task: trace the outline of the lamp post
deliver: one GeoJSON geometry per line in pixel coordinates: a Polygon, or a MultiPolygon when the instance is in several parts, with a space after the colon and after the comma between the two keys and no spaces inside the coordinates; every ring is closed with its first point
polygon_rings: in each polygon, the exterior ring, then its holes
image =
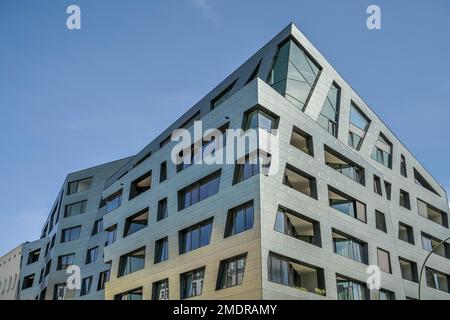
{"type": "Polygon", "coordinates": [[[450,237],[447,237],[447,238],[441,241],[429,252],[424,261],[422,265],[419,277],[419,286],[418,291],[419,289],[419,295],[418,299],[421,300],[421,285],[423,273],[427,261],[431,255],[431,254],[435,252],[437,248],[438,248],[448,240],[450,240],[450,237]]]}

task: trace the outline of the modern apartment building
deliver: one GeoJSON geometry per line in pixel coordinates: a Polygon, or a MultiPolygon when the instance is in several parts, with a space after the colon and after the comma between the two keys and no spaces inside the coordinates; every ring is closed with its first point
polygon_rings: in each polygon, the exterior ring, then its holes
{"type": "MultiPolygon", "coordinates": [[[[427,254],[436,249],[426,264],[421,290],[423,299],[450,299],[450,243],[437,246],[440,241],[449,238],[447,194],[439,184],[294,25],[290,24],[154,140],[133,157],[74,173],[67,177],[43,230],[42,239],[24,250],[24,261],[21,272],[21,298],[65,299],[410,299],[418,298],[420,269],[427,254]],[[171,155],[176,142],[170,140],[174,129],[184,128],[193,133],[195,120],[201,120],[203,128],[257,130],[259,136],[276,135],[279,150],[268,150],[261,142],[253,152],[262,160],[257,163],[197,164],[174,164],[171,155]],[[81,290],[69,290],[66,284],[67,274],[65,269],[71,265],[81,266],[81,290]],[[369,290],[367,268],[374,265],[380,268],[381,289],[369,290]],[[267,166],[278,166],[269,174],[265,174],[267,166]]],[[[209,145],[207,141],[194,141],[191,150],[205,150],[209,145]]]]}

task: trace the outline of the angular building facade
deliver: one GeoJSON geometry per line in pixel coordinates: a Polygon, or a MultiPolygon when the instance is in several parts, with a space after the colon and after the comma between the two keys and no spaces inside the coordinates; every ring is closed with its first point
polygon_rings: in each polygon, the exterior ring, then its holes
{"type": "MultiPolygon", "coordinates": [[[[434,250],[424,269],[421,286],[422,299],[450,299],[450,246],[439,242],[449,237],[447,194],[439,184],[294,25],[290,24],[214,89],[135,156],[68,175],[43,231],[42,239],[24,250],[24,259],[34,262],[21,265],[21,284],[34,272],[34,282],[20,292],[20,298],[63,299],[418,299],[421,267],[428,252],[434,250]],[[173,130],[183,128],[194,134],[194,123],[201,119],[203,128],[257,130],[259,139],[268,135],[276,135],[278,150],[266,150],[261,142],[252,153],[265,160],[254,164],[236,162],[223,164],[174,164],[172,155],[176,142],[170,140],[173,130]],[[65,283],[68,276],[64,269],[77,264],[81,269],[81,289],[70,290],[65,283]],[[369,289],[366,282],[371,274],[373,265],[379,268],[380,289],[369,289]],[[39,249],[42,256],[30,258],[39,249]]],[[[189,150],[206,150],[208,141],[194,141],[189,150]]]]}

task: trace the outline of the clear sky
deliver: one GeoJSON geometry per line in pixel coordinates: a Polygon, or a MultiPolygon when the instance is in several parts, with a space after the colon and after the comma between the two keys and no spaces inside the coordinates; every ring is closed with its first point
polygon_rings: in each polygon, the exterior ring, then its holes
{"type": "Polygon", "coordinates": [[[0,221],[0,256],[22,242],[36,239],[67,173],[131,155],[137,152],[262,46],[291,21],[295,23],[344,78],[386,123],[444,187],[450,190],[449,145],[450,131],[450,2],[446,0],[423,1],[307,0],[270,1],[258,0],[173,0],[169,1],[135,0],[0,0],[0,221]],[[82,29],[77,31],[66,30],[66,6],[76,4],[81,7],[82,29]],[[367,30],[366,25],[368,4],[378,4],[381,9],[382,30],[367,30]]]}

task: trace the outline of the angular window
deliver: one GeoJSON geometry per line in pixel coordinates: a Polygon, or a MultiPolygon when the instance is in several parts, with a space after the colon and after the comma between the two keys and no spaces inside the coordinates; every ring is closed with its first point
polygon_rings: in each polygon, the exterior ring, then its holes
{"type": "Polygon", "coordinates": [[[50,250],[53,249],[54,245],[55,245],[56,235],[55,233],[52,237],[50,246],[50,250]]]}
{"type": "Polygon", "coordinates": [[[45,277],[50,273],[52,260],[49,260],[46,265],[45,269],[44,276],[45,277]]]}
{"type": "Polygon", "coordinates": [[[313,139],[312,136],[300,129],[294,126],[293,129],[290,142],[291,145],[300,150],[313,157],[314,157],[313,139]]]}
{"type": "Polygon", "coordinates": [[[33,286],[34,278],[35,278],[35,274],[31,274],[33,275],[29,275],[25,277],[24,277],[22,286],[22,290],[29,288],[33,286]]]}
{"type": "Polygon", "coordinates": [[[233,185],[248,179],[260,173],[260,163],[259,159],[254,159],[254,157],[250,157],[248,154],[243,161],[238,161],[241,162],[245,162],[243,163],[237,163],[235,166],[234,176],[233,181],[233,185]]]}
{"type": "Polygon", "coordinates": [[[400,267],[402,276],[403,279],[406,280],[418,283],[418,279],[417,264],[414,262],[403,258],[399,258],[400,267]]]}
{"type": "Polygon", "coordinates": [[[141,287],[136,289],[135,289],[122,293],[115,295],[114,300],[142,300],[143,292],[143,288],[141,287]]]}
{"type": "Polygon", "coordinates": [[[209,175],[183,189],[178,192],[178,207],[179,211],[191,206],[207,198],[216,194],[219,190],[220,179],[221,171],[219,170],[209,175]]]}
{"type": "Polygon", "coordinates": [[[448,218],[447,213],[436,208],[430,205],[419,199],[417,199],[418,209],[418,213],[429,220],[448,228],[448,218]]]}
{"type": "Polygon", "coordinates": [[[44,278],[45,267],[41,269],[39,277],[39,284],[41,284],[44,278]]]}
{"type": "Polygon", "coordinates": [[[89,276],[89,277],[82,279],[81,289],[80,292],[80,296],[83,296],[89,294],[91,289],[93,278],[93,276],[89,276]]]}
{"type": "Polygon", "coordinates": [[[400,189],[400,197],[399,204],[400,206],[405,208],[409,210],[411,209],[410,201],[410,197],[408,192],[405,191],[400,189]]]}
{"type": "Polygon", "coordinates": [[[153,283],[152,296],[152,300],[169,300],[169,283],[168,279],[164,279],[157,282],[153,283]]]}
{"type": "Polygon", "coordinates": [[[324,147],[325,151],[325,163],[330,167],[351,179],[362,185],[365,185],[365,176],[364,169],[360,166],[351,161],[325,145],[324,147]]]}
{"type": "Polygon", "coordinates": [[[401,222],[399,222],[399,239],[409,243],[413,245],[415,244],[414,237],[413,229],[412,227],[401,222]]]}
{"type": "Polygon", "coordinates": [[[85,201],[81,201],[67,205],[66,204],[65,211],[65,212],[64,216],[67,217],[73,216],[85,213],[87,202],[87,200],[83,200],[85,201]]]}
{"type": "Polygon", "coordinates": [[[244,119],[244,130],[261,128],[269,132],[273,129],[276,129],[278,121],[278,117],[275,115],[265,111],[258,109],[251,109],[252,111],[246,113],[244,119]]]}
{"type": "Polygon", "coordinates": [[[354,199],[329,186],[328,188],[329,200],[329,206],[351,217],[361,221],[365,223],[367,222],[366,213],[366,206],[365,204],[354,199]]]}
{"type": "Polygon", "coordinates": [[[432,251],[434,248],[434,253],[448,259],[450,259],[450,245],[449,243],[445,242],[440,245],[439,245],[442,241],[438,239],[423,232],[421,234],[421,238],[422,248],[427,251],[432,251]]]}
{"type": "Polygon", "coordinates": [[[84,191],[90,189],[92,182],[92,177],[90,177],[88,178],[79,180],[71,182],[69,182],[68,187],[67,194],[69,195],[84,191]]]}
{"type": "Polygon", "coordinates": [[[437,192],[425,178],[414,168],[414,179],[415,183],[426,189],[435,194],[439,196],[439,195],[437,192]]]}
{"type": "Polygon", "coordinates": [[[126,217],[123,237],[126,237],[134,233],[147,227],[148,223],[149,212],[148,208],[145,208],[137,213],[127,218],[126,217]]]}
{"type": "Polygon", "coordinates": [[[235,286],[241,284],[244,276],[246,261],[247,253],[234,257],[228,259],[220,262],[217,282],[216,289],[217,290],[223,289],[235,286]]]}
{"type": "Polygon", "coordinates": [[[210,243],[211,234],[212,230],[213,221],[212,217],[195,225],[180,231],[179,234],[179,255],[189,252],[207,245],[210,243]]]}
{"type": "Polygon", "coordinates": [[[348,143],[349,146],[356,150],[359,150],[361,146],[366,133],[369,126],[370,125],[370,121],[366,115],[352,102],[351,106],[350,115],[350,125],[348,143]]]}
{"type": "Polygon", "coordinates": [[[367,243],[353,237],[347,235],[339,231],[332,229],[333,244],[334,252],[337,254],[348,258],[361,263],[368,264],[368,247],[367,243]]]}
{"type": "Polygon", "coordinates": [[[159,181],[162,182],[166,180],[167,178],[167,162],[165,161],[161,163],[160,168],[160,172],[159,181]]]}
{"type": "Polygon", "coordinates": [[[387,233],[385,214],[377,210],[375,210],[376,227],[377,229],[382,231],[386,233],[387,233]]]}
{"type": "Polygon", "coordinates": [[[127,275],[138,271],[144,268],[145,264],[145,246],[127,254],[121,256],[119,263],[119,270],[118,277],[126,276],[127,275]]]}
{"type": "Polygon", "coordinates": [[[98,256],[98,246],[92,248],[87,251],[87,254],[85,263],[86,265],[92,263],[96,261],[98,256]]]}
{"type": "Polygon", "coordinates": [[[321,69],[305,50],[298,45],[294,40],[290,39],[280,45],[271,71],[267,82],[271,86],[288,100],[302,110],[304,110],[320,73],[321,69]]]}
{"type": "Polygon", "coordinates": [[[291,210],[279,207],[275,220],[274,230],[289,236],[303,241],[320,247],[321,245],[320,227],[319,222],[316,221],[291,210]]]}
{"type": "Polygon", "coordinates": [[[156,264],[160,262],[168,260],[169,256],[169,252],[168,237],[165,237],[155,242],[155,250],[154,263],[156,264]]]}
{"type": "Polygon", "coordinates": [[[394,292],[383,289],[380,289],[379,292],[379,300],[395,300],[395,296],[394,292]]]}
{"type": "Polygon", "coordinates": [[[160,200],[159,199],[158,204],[157,221],[159,221],[165,218],[167,218],[168,214],[167,198],[165,198],[160,200]]]}
{"type": "Polygon", "coordinates": [[[106,212],[104,213],[108,213],[116,209],[121,206],[122,198],[122,189],[114,193],[105,199],[102,200],[100,206],[102,207],[106,207],[106,212]]]}
{"type": "Polygon", "coordinates": [[[269,281],[283,285],[299,289],[299,290],[318,294],[325,295],[325,287],[324,272],[322,268],[314,266],[289,258],[278,255],[279,254],[269,253],[268,262],[268,277],[269,281]]]}
{"type": "Polygon", "coordinates": [[[146,153],[133,165],[133,169],[134,168],[138,166],[146,160],[152,155],[152,152],[150,151],[146,153]]]}
{"type": "Polygon", "coordinates": [[[379,195],[382,196],[382,186],[380,177],[379,177],[376,175],[374,175],[373,178],[374,192],[379,195]]]}
{"type": "Polygon", "coordinates": [[[316,179],[310,175],[294,167],[287,163],[283,178],[283,184],[295,190],[313,198],[317,200],[316,179]]]}
{"type": "Polygon", "coordinates": [[[211,110],[219,106],[231,96],[231,92],[237,80],[236,78],[227,88],[226,88],[211,101],[211,110]]]}
{"type": "Polygon", "coordinates": [[[380,133],[380,134],[374,148],[372,153],[371,156],[372,159],[389,168],[392,168],[392,148],[393,148],[392,144],[384,135],[380,133]]]}
{"type": "Polygon", "coordinates": [[[257,78],[258,73],[262,59],[258,62],[258,63],[249,77],[245,84],[246,85],[250,82],[256,78],[257,78]]]}
{"type": "Polygon", "coordinates": [[[63,229],[61,234],[61,238],[60,242],[63,243],[73,241],[75,241],[79,239],[81,230],[81,226],[77,226],[71,228],[63,229]]]}
{"type": "Polygon", "coordinates": [[[167,145],[171,142],[171,135],[169,135],[169,136],[165,138],[165,139],[161,141],[159,147],[162,148],[167,145]]]}
{"type": "Polygon", "coordinates": [[[70,254],[66,255],[63,255],[58,257],[57,266],[57,270],[65,270],[74,263],[75,254],[70,254]]]}
{"type": "Polygon", "coordinates": [[[107,240],[105,244],[105,246],[111,245],[111,244],[115,242],[117,233],[117,225],[114,225],[106,229],[107,235],[107,240]]]}
{"type": "Polygon", "coordinates": [[[225,229],[225,238],[245,231],[253,228],[254,218],[254,208],[253,201],[247,203],[234,208],[229,210],[225,229]]]}
{"type": "Polygon", "coordinates": [[[98,291],[106,289],[105,288],[105,284],[109,281],[110,277],[110,270],[106,270],[102,272],[99,275],[97,289],[98,291]]]}
{"type": "Polygon", "coordinates": [[[91,236],[93,236],[97,234],[102,232],[103,230],[103,219],[99,219],[94,222],[93,230],[92,231],[91,236]]]}
{"type": "Polygon", "coordinates": [[[151,179],[152,181],[151,171],[147,173],[138,178],[131,183],[129,199],[130,200],[138,196],[151,188],[151,179]]]}
{"type": "Polygon", "coordinates": [[[450,293],[450,276],[442,272],[433,269],[428,267],[427,266],[425,271],[426,275],[426,278],[427,286],[447,293],[450,293]]]}
{"type": "Polygon", "coordinates": [[[67,288],[66,283],[62,283],[60,284],[56,284],[54,287],[53,300],[64,300],[66,294],[67,288]]]}
{"type": "Polygon", "coordinates": [[[324,103],[320,114],[317,120],[318,124],[326,130],[335,137],[337,137],[338,133],[339,112],[340,96],[341,89],[337,84],[333,82],[330,88],[327,96],[324,103]]]}
{"type": "Polygon", "coordinates": [[[40,256],[41,249],[37,249],[35,250],[30,252],[28,256],[27,265],[31,264],[38,261],[40,256]]]}
{"type": "Polygon", "coordinates": [[[405,157],[402,153],[401,157],[400,168],[400,172],[402,176],[407,177],[407,174],[406,161],[405,157]]]}
{"type": "Polygon", "coordinates": [[[379,248],[377,248],[377,252],[378,266],[379,266],[381,271],[388,273],[392,273],[391,267],[390,256],[389,252],[379,248]]]}
{"type": "Polygon", "coordinates": [[[384,181],[386,193],[386,197],[390,202],[391,198],[392,192],[392,187],[391,183],[390,183],[386,181],[384,181]]]}
{"type": "Polygon", "coordinates": [[[337,290],[338,300],[370,300],[370,295],[369,290],[366,285],[362,282],[358,281],[342,276],[336,276],[337,286],[337,290]]]}
{"type": "Polygon", "coordinates": [[[204,276],[205,268],[203,267],[198,269],[188,272],[181,274],[180,279],[181,299],[184,299],[196,296],[201,296],[204,282],[204,276]]]}

